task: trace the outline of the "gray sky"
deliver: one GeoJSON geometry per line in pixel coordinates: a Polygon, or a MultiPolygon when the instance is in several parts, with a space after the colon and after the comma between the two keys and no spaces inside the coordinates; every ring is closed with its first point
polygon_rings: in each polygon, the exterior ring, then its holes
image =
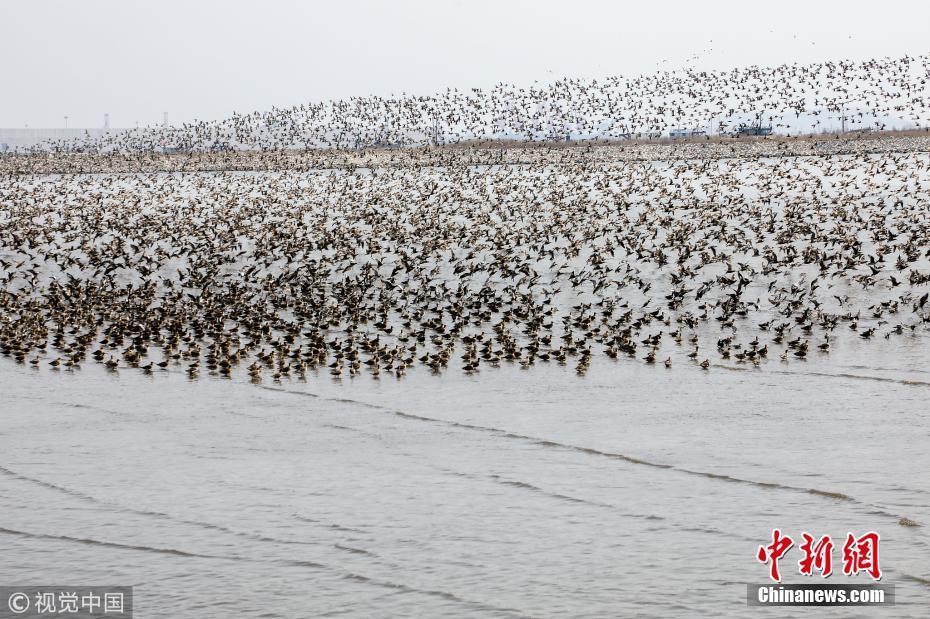
{"type": "Polygon", "coordinates": [[[562,76],[591,77],[645,73],[683,66],[692,55],[691,66],[709,68],[930,53],[930,2],[885,0],[877,2],[807,0],[766,3],[766,9],[747,10],[748,1],[640,1],[627,3],[589,0],[338,0],[330,1],[238,0],[3,0],[0,4],[0,74],[3,84],[0,100],[0,127],[61,127],[67,113],[70,127],[101,127],[104,112],[110,113],[112,127],[159,123],[165,110],[171,123],[224,117],[232,113],[356,95],[406,93],[427,94],[448,87],[488,86],[500,81],[526,84],[562,76]]]}

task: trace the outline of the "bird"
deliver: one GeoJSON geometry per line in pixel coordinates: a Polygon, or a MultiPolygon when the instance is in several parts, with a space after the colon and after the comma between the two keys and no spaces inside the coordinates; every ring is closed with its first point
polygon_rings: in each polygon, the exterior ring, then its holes
{"type": "Polygon", "coordinates": [[[0,158],[0,193],[7,205],[0,221],[0,362],[75,368],[85,360],[120,373],[185,372],[193,381],[246,376],[251,382],[311,380],[323,371],[351,383],[393,375],[466,373],[476,380],[511,365],[532,373],[550,365],[571,364],[579,378],[598,363],[673,366],[673,359],[689,359],[707,370],[706,350],[717,350],[722,361],[766,368],[769,353],[805,360],[816,345],[818,362],[831,363],[830,346],[876,346],[877,335],[925,334],[928,317],[930,224],[926,135],[791,138],[783,133],[799,131],[798,116],[837,105],[837,85],[861,80],[873,111],[909,113],[923,123],[928,109],[908,93],[925,91],[925,76],[914,69],[923,57],[840,62],[829,85],[818,78],[820,65],[738,69],[721,75],[669,71],[607,81],[569,80],[528,92],[512,85],[428,95],[318,102],[179,127],[143,128],[124,135],[47,144],[30,153],[0,158]],[[780,135],[665,140],[672,128],[724,118],[726,133],[738,132],[762,98],[780,135]],[[526,142],[506,148],[489,132],[491,125],[526,142]],[[155,153],[152,145],[167,141],[184,145],[184,153],[155,153]],[[656,101],[677,92],[685,99],[673,109],[656,101]],[[540,105],[553,100],[573,103],[542,114],[540,105]],[[714,108],[724,92],[733,111],[714,108]]]}

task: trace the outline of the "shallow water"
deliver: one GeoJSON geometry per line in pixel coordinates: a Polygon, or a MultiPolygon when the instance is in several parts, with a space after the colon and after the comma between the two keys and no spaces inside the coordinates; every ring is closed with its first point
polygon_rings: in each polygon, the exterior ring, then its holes
{"type": "MultiPolygon", "coordinates": [[[[754,554],[776,526],[798,538],[803,530],[840,538],[873,529],[880,533],[883,582],[897,586],[896,608],[836,610],[826,616],[925,616],[930,597],[930,536],[930,460],[926,408],[930,379],[878,348],[865,361],[833,353],[829,363],[813,360],[738,371],[682,365],[669,370],[631,362],[599,363],[582,379],[569,367],[541,366],[527,372],[512,364],[473,376],[452,372],[437,377],[418,367],[401,380],[361,376],[336,382],[327,375],[261,386],[209,377],[191,383],[179,373],[107,372],[93,365],[76,371],[39,370],[0,359],[4,421],[0,442],[1,581],[33,583],[71,582],[133,584],[141,616],[538,616],[746,616],[745,583],[764,583],[768,574],[754,554]],[[901,516],[926,526],[901,527],[901,516]]],[[[786,582],[799,582],[796,548],[781,563],[786,582]]],[[[866,577],[833,575],[832,582],[865,582],[866,577]]]]}

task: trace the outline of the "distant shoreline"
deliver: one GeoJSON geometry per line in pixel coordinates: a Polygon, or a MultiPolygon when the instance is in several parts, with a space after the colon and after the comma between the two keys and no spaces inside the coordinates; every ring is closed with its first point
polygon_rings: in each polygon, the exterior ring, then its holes
{"type": "Polygon", "coordinates": [[[895,137],[916,137],[930,135],[930,127],[917,129],[874,131],[862,131],[810,133],[791,135],[776,134],[765,136],[704,135],[700,136],[614,139],[572,140],[551,140],[541,141],[519,140],[472,140],[438,146],[433,148],[457,149],[466,148],[498,148],[519,149],[548,148],[575,148],[589,146],[618,146],[692,143],[697,144],[736,144],[750,142],[772,142],[848,140],[865,140],[895,137]]]}
{"type": "Polygon", "coordinates": [[[334,169],[428,167],[454,165],[578,164],[588,162],[685,160],[889,153],[930,152],[930,129],[904,131],[790,136],[773,136],[660,138],[652,140],[611,140],[558,142],[480,141],[428,147],[378,148],[343,150],[331,149],[163,153],[114,154],[62,153],[0,154],[0,176],[60,174],[195,172],[294,171],[334,169]]]}

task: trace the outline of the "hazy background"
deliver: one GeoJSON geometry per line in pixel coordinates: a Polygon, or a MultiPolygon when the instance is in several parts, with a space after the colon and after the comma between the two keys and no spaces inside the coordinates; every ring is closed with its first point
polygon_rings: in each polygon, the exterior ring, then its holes
{"type": "Polygon", "coordinates": [[[67,114],[70,127],[100,127],[106,111],[114,128],[161,122],[165,111],[170,123],[224,117],[232,113],[366,94],[431,93],[449,86],[466,88],[506,81],[525,85],[566,75],[576,77],[645,73],[687,65],[708,68],[927,53],[930,49],[930,2],[792,1],[767,4],[764,9],[751,9],[739,1],[660,1],[625,3],[588,0],[556,1],[538,0],[341,0],[332,2],[165,0],[142,2],[119,0],[6,0],[0,3],[0,73],[3,83],[0,99],[0,127],[61,127],[67,114]]]}

